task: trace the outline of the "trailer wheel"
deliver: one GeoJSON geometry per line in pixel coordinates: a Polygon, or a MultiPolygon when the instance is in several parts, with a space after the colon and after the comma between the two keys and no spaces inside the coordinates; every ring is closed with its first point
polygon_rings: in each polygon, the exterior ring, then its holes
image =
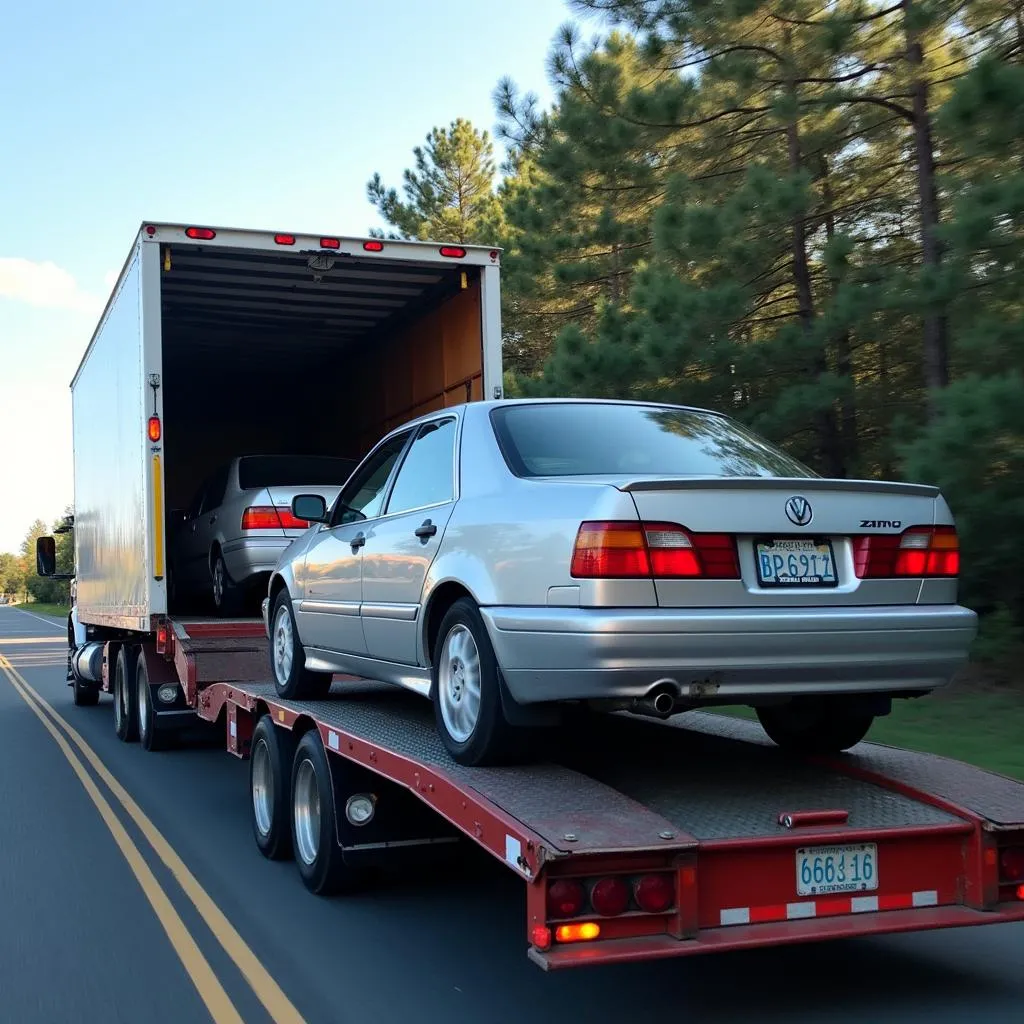
{"type": "Polygon", "coordinates": [[[285,699],[306,700],[322,699],[329,692],[332,680],[332,675],[308,670],[305,666],[305,652],[299,639],[289,593],[286,588],[280,592],[275,601],[271,620],[272,628],[269,649],[272,673],[277,694],[285,699]]]}
{"type": "Polygon", "coordinates": [[[756,708],[758,719],[769,738],[782,749],[802,755],[828,755],[847,750],[863,740],[872,726],[875,716],[868,712],[845,709],[841,702],[807,701],[795,700],[785,705],[756,708]]]}
{"type": "Polygon", "coordinates": [[[139,656],[136,671],[136,702],[138,713],[138,728],[140,745],[147,751],[154,752],[166,749],[170,746],[171,737],[168,730],[158,728],[157,717],[154,707],[145,659],[139,656]]]}
{"type": "Polygon", "coordinates": [[[250,785],[253,832],[260,852],[270,860],[285,860],[292,854],[292,839],[290,823],[291,795],[291,774],[294,761],[296,742],[291,731],[275,727],[269,714],[264,714],[258,723],[252,738],[250,761],[250,785]]]}
{"type": "Polygon", "coordinates": [[[507,761],[514,753],[515,731],[505,718],[501,704],[500,671],[488,634],[476,605],[470,598],[464,597],[454,602],[442,620],[433,657],[432,695],[436,724],[441,739],[452,758],[461,765],[476,766],[507,761]]]}
{"type": "Polygon", "coordinates": [[[134,679],[138,652],[133,645],[121,645],[116,656],[113,692],[114,700],[115,732],[121,742],[135,742],[138,738],[138,712],[136,687],[131,683],[134,679]]]}
{"type": "Polygon", "coordinates": [[[362,874],[345,863],[343,852],[337,841],[335,804],[330,769],[319,733],[314,729],[305,733],[296,748],[291,777],[291,838],[299,873],[306,888],[314,894],[325,896],[355,889],[361,880],[362,874]]]}

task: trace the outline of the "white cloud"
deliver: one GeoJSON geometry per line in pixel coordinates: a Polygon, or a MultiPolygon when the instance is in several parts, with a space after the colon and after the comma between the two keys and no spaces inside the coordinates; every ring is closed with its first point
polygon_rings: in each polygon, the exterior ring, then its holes
{"type": "Polygon", "coordinates": [[[72,274],[51,262],[37,262],[21,258],[0,258],[0,296],[38,307],[66,309],[95,315],[102,311],[105,299],[82,289],[72,274]]]}
{"type": "Polygon", "coordinates": [[[117,270],[110,270],[105,273],[104,278],[104,283],[108,291],[111,290],[117,281],[119,274],[117,270]]]}

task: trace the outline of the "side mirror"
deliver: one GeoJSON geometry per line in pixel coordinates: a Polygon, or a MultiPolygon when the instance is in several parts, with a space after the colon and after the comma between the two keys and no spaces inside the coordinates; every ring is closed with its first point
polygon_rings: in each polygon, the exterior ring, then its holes
{"type": "Polygon", "coordinates": [[[56,544],[54,536],[42,536],[36,540],[36,557],[37,575],[41,577],[50,577],[56,575],[56,544]]]}
{"type": "Polygon", "coordinates": [[[301,494],[294,497],[291,504],[291,510],[295,518],[311,523],[326,523],[328,517],[326,501],[322,496],[314,494],[301,494]]]}

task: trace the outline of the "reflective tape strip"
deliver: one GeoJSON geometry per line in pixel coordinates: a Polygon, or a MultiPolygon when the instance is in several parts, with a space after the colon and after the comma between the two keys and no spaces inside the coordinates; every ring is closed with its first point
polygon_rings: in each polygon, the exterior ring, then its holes
{"type": "Polygon", "coordinates": [[[720,926],[726,926],[777,922],[789,920],[799,920],[883,911],[939,906],[939,893],[935,889],[903,894],[831,897],[814,900],[756,907],[727,908],[720,910],[720,926]]]}

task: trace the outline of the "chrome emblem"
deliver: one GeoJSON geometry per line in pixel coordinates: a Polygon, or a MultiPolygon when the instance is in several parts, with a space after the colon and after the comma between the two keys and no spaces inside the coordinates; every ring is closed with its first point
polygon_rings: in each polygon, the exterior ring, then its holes
{"type": "Polygon", "coordinates": [[[785,512],[789,520],[794,524],[798,526],[806,526],[811,522],[813,515],[812,509],[808,500],[801,496],[792,496],[786,501],[785,508],[785,512]]]}

